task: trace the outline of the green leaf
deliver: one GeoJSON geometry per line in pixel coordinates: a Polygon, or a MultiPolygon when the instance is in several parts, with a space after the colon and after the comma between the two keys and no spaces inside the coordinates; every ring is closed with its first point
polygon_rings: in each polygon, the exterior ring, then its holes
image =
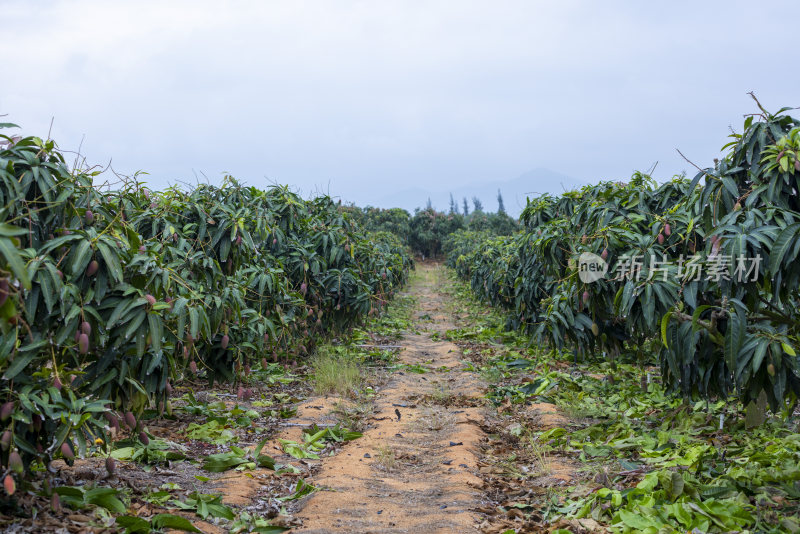
{"type": "Polygon", "coordinates": [[[31,289],[31,281],[24,263],[16,247],[10,238],[4,237],[0,237],[0,253],[5,259],[13,275],[18,279],[25,289],[31,289]]]}
{"type": "Polygon", "coordinates": [[[117,514],[123,514],[127,511],[125,505],[115,496],[119,493],[117,489],[108,488],[95,488],[86,492],[85,497],[86,504],[95,504],[117,514]]]}
{"type": "Polygon", "coordinates": [[[97,245],[105,263],[106,269],[110,271],[112,279],[118,283],[123,281],[123,274],[121,264],[118,257],[107,244],[100,240],[97,245]]]}
{"type": "Polygon", "coordinates": [[[783,229],[773,243],[770,253],[770,271],[774,274],[780,272],[780,268],[784,258],[790,249],[796,242],[798,232],[800,232],[800,223],[794,223],[783,229]]]}
{"type": "Polygon", "coordinates": [[[663,316],[661,322],[661,335],[663,346],[668,349],[667,332],[667,328],[669,324],[669,321],[671,317],[673,312],[670,311],[663,316]]]}
{"type": "Polygon", "coordinates": [[[34,351],[29,353],[18,353],[3,375],[3,378],[7,380],[11,380],[24,370],[27,366],[38,354],[34,351]]]}
{"type": "Polygon", "coordinates": [[[149,534],[152,530],[150,521],[134,516],[120,516],[115,519],[116,524],[121,527],[125,528],[125,534],[149,534]]]}
{"type": "Polygon", "coordinates": [[[628,511],[624,509],[618,511],[620,518],[624,524],[628,527],[642,531],[652,528],[658,529],[661,525],[657,522],[646,518],[639,514],[628,511]]]}
{"type": "MultiPolygon", "coordinates": [[[[151,349],[156,353],[160,353],[162,347],[163,329],[163,325],[160,317],[154,313],[147,313],[147,317],[149,329],[151,345],[151,349]]],[[[155,364],[148,370],[148,374],[155,369],[155,364]]]]}
{"type": "Polygon", "coordinates": [[[72,272],[76,277],[82,275],[85,271],[92,258],[92,249],[89,240],[83,239],[77,246],[73,253],[73,261],[71,265],[72,272]]]}
{"type": "Polygon", "coordinates": [[[290,495],[276,500],[283,502],[297,500],[317,490],[313,485],[306,483],[301,477],[296,484],[295,491],[290,495]]]}
{"type": "Polygon", "coordinates": [[[211,455],[205,458],[203,465],[203,469],[212,472],[222,472],[246,463],[251,462],[235,452],[228,452],[226,453],[220,453],[211,455]]]}

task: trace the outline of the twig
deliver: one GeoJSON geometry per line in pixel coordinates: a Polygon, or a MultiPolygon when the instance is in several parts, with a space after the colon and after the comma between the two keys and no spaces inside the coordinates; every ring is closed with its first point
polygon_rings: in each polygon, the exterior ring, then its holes
{"type": "Polygon", "coordinates": [[[716,177],[710,174],[706,171],[687,158],[680,150],[676,148],[676,150],[683,158],[686,161],[693,166],[699,171],[707,176],[711,177],[716,179],[716,177]]]}
{"type": "Polygon", "coordinates": [[[753,91],[751,91],[746,94],[749,94],[753,99],[764,114],[765,118],[766,119],[772,115],[768,112],[766,110],[761,104],[755,95],[753,91]]]}

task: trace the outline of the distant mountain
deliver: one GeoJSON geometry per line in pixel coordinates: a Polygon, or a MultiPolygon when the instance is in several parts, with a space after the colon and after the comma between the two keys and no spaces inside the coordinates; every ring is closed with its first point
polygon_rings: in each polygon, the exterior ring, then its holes
{"type": "Polygon", "coordinates": [[[428,190],[417,187],[396,192],[379,199],[372,204],[381,208],[400,207],[412,213],[415,208],[424,208],[429,197],[433,206],[440,211],[445,211],[449,208],[451,192],[461,210],[463,198],[467,198],[472,212],[472,197],[476,195],[481,201],[485,212],[493,212],[497,210],[497,190],[501,190],[506,210],[512,217],[517,217],[525,206],[527,197],[533,197],[546,193],[557,194],[578,188],[589,183],[545,168],[539,168],[527,172],[510,181],[496,181],[459,186],[450,190],[428,190]]]}

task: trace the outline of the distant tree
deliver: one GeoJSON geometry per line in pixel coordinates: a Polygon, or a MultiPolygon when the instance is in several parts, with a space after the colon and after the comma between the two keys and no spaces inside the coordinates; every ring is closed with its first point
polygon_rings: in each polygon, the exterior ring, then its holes
{"type": "Polygon", "coordinates": [[[441,253],[442,242],[445,237],[458,230],[463,228],[463,218],[459,216],[452,216],[438,212],[433,209],[416,210],[415,215],[411,218],[409,228],[409,245],[417,252],[427,257],[434,257],[441,253]]]}
{"type": "Polygon", "coordinates": [[[449,214],[455,214],[457,211],[457,206],[453,196],[451,192],[450,194],[450,203],[449,214]]]}
{"type": "Polygon", "coordinates": [[[466,224],[467,228],[472,231],[485,231],[495,235],[510,235],[517,231],[519,227],[517,222],[506,214],[494,213],[486,213],[474,212],[466,224]]]}
{"type": "Polygon", "coordinates": [[[399,208],[384,209],[370,206],[362,208],[352,205],[343,205],[338,209],[346,214],[368,232],[379,232],[384,231],[394,233],[405,242],[408,240],[409,230],[409,224],[411,216],[406,210],[399,208]]]}
{"type": "Polygon", "coordinates": [[[500,189],[498,189],[497,199],[498,203],[498,208],[497,213],[500,214],[506,214],[506,212],[502,195],[500,189]]]}
{"type": "Polygon", "coordinates": [[[426,210],[432,210],[432,202],[429,196],[427,202],[426,206],[426,210]]]}
{"type": "Polygon", "coordinates": [[[472,200],[473,202],[474,210],[472,210],[476,213],[482,213],[483,209],[482,204],[480,200],[477,196],[474,196],[472,200]]]}
{"type": "Polygon", "coordinates": [[[464,197],[463,200],[463,214],[465,217],[469,215],[469,211],[468,202],[466,197],[464,197]]]}

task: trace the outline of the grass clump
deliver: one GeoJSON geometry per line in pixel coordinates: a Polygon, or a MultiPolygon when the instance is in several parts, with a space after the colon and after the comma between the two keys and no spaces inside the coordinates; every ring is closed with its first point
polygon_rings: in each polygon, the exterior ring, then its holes
{"type": "Polygon", "coordinates": [[[386,471],[389,471],[395,468],[397,462],[395,451],[387,445],[383,445],[376,448],[374,464],[379,468],[386,471]]]}
{"type": "Polygon", "coordinates": [[[311,361],[314,379],[314,392],[321,395],[335,394],[345,397],[356,397],[363,383],[363,378],[356,358],[346,350],[336,350],[342,347],[322,346],[311,361]]]}

